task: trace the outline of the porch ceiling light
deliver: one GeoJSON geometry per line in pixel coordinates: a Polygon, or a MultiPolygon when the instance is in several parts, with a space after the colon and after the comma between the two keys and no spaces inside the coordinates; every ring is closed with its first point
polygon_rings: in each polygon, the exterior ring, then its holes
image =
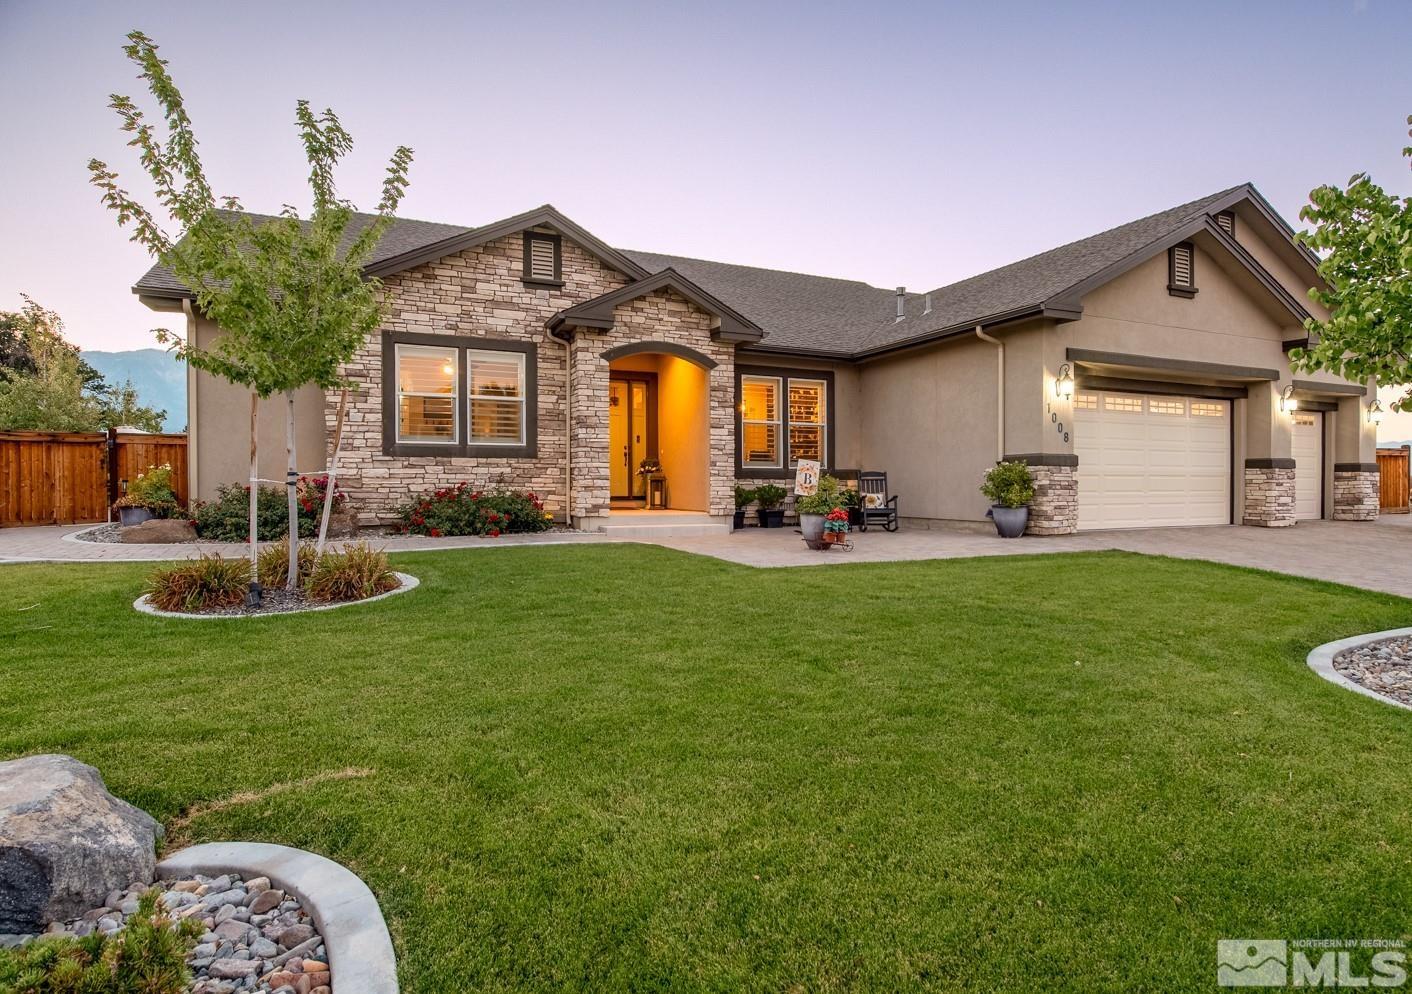
{"type": "Polygon", "coordinates": [[[1280,409],[1286,413],[1291,413],[1298,410],[1298,400],[1293,396],[1294,390],[1294,385],[1290,384],[1281,392],[1280,399],[1280,409]]]}
{"type": "Polygon", "coordinates": [[[1383,416],[1383,410],[1378,399],[1374,398],[1368,405],[1367,416],[1368,421],[1376,427],[1380,424],[1383,416]]]}
{"type": "Polygon", "coordinates": [[[1063,399],[1073,398],[1075,382],[1071,372],[1071,367],[1069,363],[1063,363],[1060,372],[1055,384],[1055,391],[1057,396],[1063,399]]]}

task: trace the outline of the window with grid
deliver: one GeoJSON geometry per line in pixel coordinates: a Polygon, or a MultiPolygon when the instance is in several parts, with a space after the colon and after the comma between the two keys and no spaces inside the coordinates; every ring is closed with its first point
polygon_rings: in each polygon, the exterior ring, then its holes
{"type": "Polygon", "coordinates": [[[1093,410],[1098,408],[1097,396],[1093,394],[1081,394],[1074,395],[1073,403],[1074,409],[1093,410]]]}
{"type": "Polygon", "coordinates": [[[781,421],[780,393],[782,381],[779,377],[746,376],[741,378],[741,461],[744,467],[781,468],[780,447],[781,421]]]}
{"type": "Polygon", "coordinates": [[[525,414],[525,354],[467,349],[468,399],[469,403],[468,440],[471,444],[518,445],[524,442],[525,414]]]}
{"type": "Polygon", "coordinates": [[[1104,398],[1104,409],[1110,411],[1129,413],[1141,413],[1143,409],[1143,402],[1141,397],[1118,395],[1109,395],[1104,398]]]}
{"type": "Polygon", "coordinates": [[[789,382],[788,439],[788,461],[792,466],[802,459],[824,462],[826,423],[826,382],[819,380],[790,378],[789,382]]]}
{"type": "Polygon", "coordinates": [[[1191,405],[1191,415],[1197,417],[1221,417],[1225,415],[1226,409],[1226,404],[1217,402],[1201,402],[1193,401],[1191,405]]]}
{"type": "Polygon", "coordinates": [[[457,349],[399,344],[396,348],[397,441],[409,443],[455,443],[457,436],[457,349]]]}
{"type": "Polygon", "coordinates": [[[1174,416],[1184,416],[1186,412],[1186,404],[1184,400],[1178,399],[1160,399],[1154,398],[1149,401],[1149,411],[1154,414],[1174,416]]]}

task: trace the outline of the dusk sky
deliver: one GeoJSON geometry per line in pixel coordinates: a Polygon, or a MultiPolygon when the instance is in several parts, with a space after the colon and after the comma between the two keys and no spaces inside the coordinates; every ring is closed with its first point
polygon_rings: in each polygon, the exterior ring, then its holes
{"type": "MultiPolygon", "coordinates": [[[[70,339],[91,350],[153,347],[151,328],[170,319],[145,310],[128,289],[151,262],[101,207],[85,171],[89,157],[103,158],[140,191],[138,165],[105,104],[113,91],[146,97],[120,50],[126,30],[139,27],[155,38],[187,100],[214,187],[260,212],[307,205],[303,159],[291,121],[297,97],[336,109],[358,144],[340,176],[342,192],[361,206],[373,205],[387,156],[398,143],[416,150],[403,216],[475,225],[549,202],[613,245],[930,289],[1249,179],[1293,223],[1311,187],[1365,170],[1392,192],[1412,194],[1412,174],[1400,153],[1412,104],[1412,4],[1405,0],[1308,0],[1301,2],[838,4],[823,3],[591,4],[149,3],[0,0],[0,91],[9,142],[0,164],[0,310],[18,307],[22,291],[63,315],[70,339]]],[[[1384,422],[1384,438],[1412,438],[1412,415],[1384,422]]]]}

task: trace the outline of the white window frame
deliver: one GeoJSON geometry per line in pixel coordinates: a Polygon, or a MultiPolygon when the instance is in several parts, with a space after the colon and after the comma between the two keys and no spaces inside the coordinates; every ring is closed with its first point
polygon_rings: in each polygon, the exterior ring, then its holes
{"type": "MultiPolygon", "coordinates": [[[[828,401],[828,381],[820,378],[804,377],[790,377],[785,388],[785,401],[789,404],[789,392],[795,383],[817,385],[819,392],[819,421],[801,421],[797,423],[806,426],[816,426],[819,430],[819,461],[822,467],[827,468],[828,441],[827,437],[828,401]]],[[[791,415],[787,420],[784,457],[788,459],[792,452],[792,432],[796,423],[791,415]]],[[[787,466],[797,468],[798,459],[790,459],[787,466]]]]}
{"type": "Polygon", "coordinates": [[[460,437],[460,400],[459,396],[460,374],[458,349],[454,346],[436,346],[407,343],[396,343],[394,347],[395,367],[393,373],[396,386],[396,395],[393,415],[396,420],[396,444],[440,446],[458,444],[460,437]],[[453,431],[451,438],[414,438],[404,436],[401,418],[401,401],[403,397],[438,398],[450,398],[452,403],[453,431]],[[451,394],[435,392],[415,391],[403,391],[400,370],[404,353],[440,354],[444,358],[449,357],[453,366],[451,394]]]}
{"type": "Polygon", "coordinates": [[[519,447],[525,445],[526,421],[526,357],[524,353],[482,349],[466,346],[465,350],[466,356],[466,381],[467,385],[465,443],[470,446],[480,447],[485,446],[519,447]],[[516,440],[492,439],[476,439],[472,434],[471,405],[477,400],[491,400],[499,402],[517,401],[519,406],[519,432],[516,440]],[[475,381],[474,370],[476,361],[486,358],[512,361],[516,366],[518,373],[517,397],[512,398],[496,394],[476,394],[473,385],[475,381]]]}
{"type": "Polygon", "coordinates": [[[753,374],[743,374],[741,378],[742,403],[741,420],[741,466],[746,469],[782,469],[788,441],[784,433],[784,405],[787,401],[784,377],[753,374]],[[750,425],[774,426],[776,430],[776,459],[772,462],[747,461],[744,446],[745,428],[750,425]],[[746,419],[743,398],[745,386],[751,383],[771,383],[775,392],[775,419],[746,419]]]}

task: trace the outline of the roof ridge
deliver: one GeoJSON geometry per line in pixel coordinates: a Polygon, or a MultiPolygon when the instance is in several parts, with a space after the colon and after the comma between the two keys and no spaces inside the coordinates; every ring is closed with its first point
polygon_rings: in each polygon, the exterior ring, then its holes
{"type": "Polygon", "coordinates": [[[748,269],[760,272],[775,273],[853,284],[888,293],[894,292],[886,288],[873,286],[866,281],[811,273],[801,271],[751,265],[657,251],[641,250],[618,247],[617,251],[632,255],[655,256],[671,259],[748,269]]]}

